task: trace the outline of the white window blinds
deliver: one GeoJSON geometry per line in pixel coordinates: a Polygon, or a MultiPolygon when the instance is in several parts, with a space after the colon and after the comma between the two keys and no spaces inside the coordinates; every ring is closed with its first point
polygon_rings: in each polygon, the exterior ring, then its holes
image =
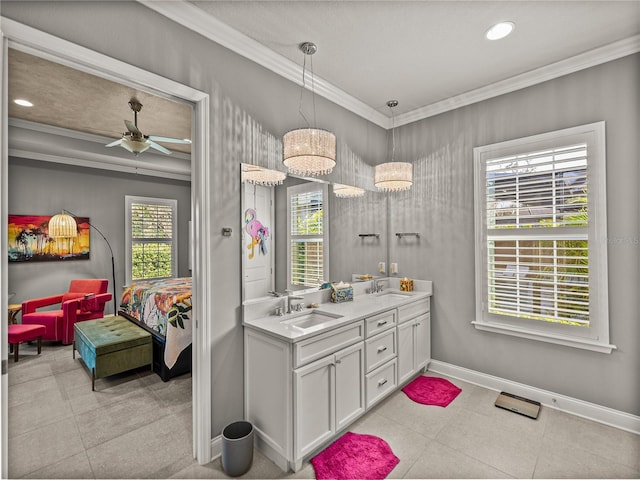
{"type": "Polygon", "coordinates": [[[128,196],[126,199],[128,220],[127,225],[129,249],[129,256],[127,266],[127,272],[128,280],[133,280],[176,277],[176,217],[177,201],[168,199],[158,199],[128,196]]]}
{"type": "Polygon", "coordinates": [[[320,286],[323,282],[325,271],[325,253],[326,249],[325,240],[325,214],[326,210],[324,188],[318,184],[310,184],[314,189],[305,185],[303,189],[291,188],[289,195],[289,241],[290,249],[289,268],[290,286],[320,286]]]}
{"type": "Polygon", "coordinates": [[[616,347],[609,342],[607,243],[606,238],[606,154],[604,121],[474,148],[476,267],[476,315],[473,324],[477,329],[607,353],[616,347]]]}
{"type": "Polygon", "coordinates": [[[587,145],[583,143],[558,148],[490,159],[486,163],[486,205],[488,272],[488,289],[487,302],[490,313],[578,325],[589,325],[589,271],[587,145]]]}

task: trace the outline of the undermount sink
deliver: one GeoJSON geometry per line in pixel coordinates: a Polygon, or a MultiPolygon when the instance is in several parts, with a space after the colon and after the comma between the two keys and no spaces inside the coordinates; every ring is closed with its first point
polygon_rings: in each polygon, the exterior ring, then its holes
{"type": "Polygon", "coordinates": [[[383,291],[376,294],[377,297],[381,297],[387,299],[406,299],[406,298],[411,296],[411,294],[407,292],[387,291],[383,291]]]}
{"type": "Polygon", "coordinates": [[[301,329],[308,329],[316,326],[325,324],[329,321],[341,318],[342,316],[316,310],[298,315],[289,319],[283,320],[279,323],[301,329]]]}

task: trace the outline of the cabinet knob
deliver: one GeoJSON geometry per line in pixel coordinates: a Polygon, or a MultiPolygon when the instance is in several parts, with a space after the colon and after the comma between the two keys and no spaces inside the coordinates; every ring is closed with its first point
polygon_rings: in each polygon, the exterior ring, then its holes
{"type": "Polygon", "coordinates": [[[387,321],[385,320],[383,321],[378,321],[377,326],[383,326],[383,325],[387,324],[387,321]]]}
{"type": "Polygon", "coordinates": [[[379,348],[378,346],[377,352],[379,353],[383,352],[387,350],[387,346],[380,346],[379,348]]]}
{"type": "Polygon", "coordinates": [[[335,364],[339,364],[341,363],[341,359],[336,359],[335,362],[335,364]]]}
{"type": "Polygon", "coordinates": [[[382,386],[386,384],[387,383],[387,379],[383,379],[379,381],[378,382],[378,386],[382,386]]]}

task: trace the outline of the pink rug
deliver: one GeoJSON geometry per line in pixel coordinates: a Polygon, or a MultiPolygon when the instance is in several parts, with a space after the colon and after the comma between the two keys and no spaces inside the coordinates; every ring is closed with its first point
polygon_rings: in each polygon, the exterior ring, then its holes
{"type": "Polygon", "coordinates": [[[427,405],[435,405],[445,407],[452,401],[453,401],[462,390],[447,380],[442,378],[425,376],[421,375],[402,389],[407,396],[415,402],[427,405]]]}
{"type": "Polygon", "coordinates": [[[385,441],[377,436],[347,432],[341,437],[316,456],[311,459],[317,480],[340,479],[384,479],[400,461],[385,441]]]}

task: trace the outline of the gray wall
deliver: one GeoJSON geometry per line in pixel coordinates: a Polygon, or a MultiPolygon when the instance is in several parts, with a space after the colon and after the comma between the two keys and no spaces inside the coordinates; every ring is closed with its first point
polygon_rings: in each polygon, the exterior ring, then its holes
{"type": "Polygon", "coordinates": [[[402,127],[397,133],[401,144],[400,159],[414,162],[415,185],[409,193],[392,195],[390,201],[390,262],[399,262],[400,274],[433,280],[432,327],[433,357],[442,361],[638,415],[640,411],[640,327],[637,302],[640,279],[640,203],[637,183],[640,176],[640,109],[640,55],[636,54],[532,87],[402,127]],[[473,147],[593,122],[606,121],[608,247],[610,339],[619,348],[610,355],[475,330],[471,323],[475,317],[473,147]],[[397,240],[393,235],[398,231],[421,232],[419,243],[412,239],[397,240]]]}
{"type": "MultiPolygon", "coordinates": [[[[392,195],[390,260],[399,262],[400,274],[434,280],[433,327],[433,352],[436,359],[543,388],[639,415],[638,403],[640,355],[637,346],[640,330],[633,302],[637,294],[639,257],[637,244],[625,243],[609,247],[611,335],[618,348],[611,356],[475,331],[470,324],[474,314],[472,150],[474,146],[600,120],[607,120],[609,224],[609,238],[638,239],[638,217],[638,56],[634,56],[400,128],[396,159],[416,161],[416,184],[408,195],[392,195]],[[418,246],[395,246],[396,231],[420,231],[423,235],[418,246]]],[[[242,333],[240,325],[240,242],[236,234],[228,239],[220,234],[222,226],[240,227],[239,161],[248,161],[240,147],[243,115],[249,115],[278,137],[297,123],[298,87],[134,2],[2,2],[2,15],[211,94],[211,186],[214,217],[212,221],[214,291],[210,292],[217,315],[211,320],[214,334],[213,356],[212,433],[217,436],[226,422],[242,417],[242,333]]],[[[316,102],[320,127],[330,128],[353,152],[372,165],[383,160],[386,147],[386,132],[319,97],[316,102]]]]}
{"type": "MultiPolygon", "coordinates": [[[[86,216],[106,237],[114,252],[116,283],[116,302],[120,297],[125,280],[125,195],[132,195],[176,199],[178,203],[178,276],[190,276],[188,265],[188,224],[191,214],[190,186],[188,182],[84,168],[10,157],[9,172],[8,210],[10,214],[25,214],[54,215],[64,208],[79,216],[86,216]]],[[[66,262],[9,263],[8,268],[8,281],[10,292],[17,294],[10,300],[13,304],[26,300],[65,292],[72,278],[109,278],[109,291],[113,293],[112,284],[111,255],[103,238],[92,228],[90,259],[66,262]]],[[[107,304],[106,313],[113,313],[113,302],[107,304]]]]}
{"type": "MultiPolygon", "coordinates": [[[[278,137],[299,124],[298,105],[300,90],[298,86],[270,72],[135,2],[130,1],[12,2],[2,1],[2,15],[17,21],[210,94],[211,153],[210,162],[212,175],[209,181],[214,214],[211,229],[214,289],[209,293],[217,315],[210,320],[213,332],[212,387],[212,435],[219,435],[224,425],[243,416],[243,359],[241,317],[240,239],[236,233],[231,237],[222,237],[222,227],[231,226],[237,232],[241,227],[240,161],[250,162],[243,129],[252,119],[260,123],[265,130],[278,137]]],[[[373,165],[384,157],[386,138],[382,129],[320,97],[315,100],[319,128],[330,128],[352,153],[373,165]]]]}

